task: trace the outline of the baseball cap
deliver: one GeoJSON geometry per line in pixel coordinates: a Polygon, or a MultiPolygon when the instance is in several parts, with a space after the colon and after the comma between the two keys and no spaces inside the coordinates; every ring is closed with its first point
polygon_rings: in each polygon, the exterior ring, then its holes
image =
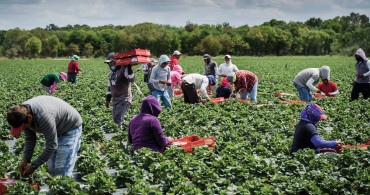
{"type": "Polygon", "coordinates": [[[7,114],[7,120],[11,127],[11,132],[10,130],[11,135],[16,136],[18,136],[21,132],[23,129],[25,121],[26,123],[27,121],[27,114],[24,113],[23,109],[27,109],[23,106],[18,105],[11,107],[7,114]]]}
{"type": "Polygon", "coordinates": [[[225,59],[226,57],[230,59],[231,59],[231,56],[229,55],[225,55],[225,59]]]}
{"type": "Polygon", "coordinates": [[[232,86],[235,81],[236,81],[236,77],[235,73],[232,73],[230,74],[226,77],[230,85],[232,86]]]}
{"type": "Polygon", "coordinates": [[[176,49],[172,55],[181,55],[181,53],[177,50],[176,49]]]}
{"type": "Polygon", "coordinates": [[[110,52],[112,53],[109,53],[105,61],[104,62],[104,63],[108,63],[112,61],[115,61],[115,56],[114,52],[110,52]]]}
{"type": "Polygon", "coordinates": [[[208,59],[210,56],[208,54],[204,54],[203,59],[208,59]]]}

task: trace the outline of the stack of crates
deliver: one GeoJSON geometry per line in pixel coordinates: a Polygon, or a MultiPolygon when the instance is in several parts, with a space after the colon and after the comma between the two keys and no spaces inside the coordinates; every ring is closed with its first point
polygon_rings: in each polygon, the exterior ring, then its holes
{"type": "Polygon", "coordinates": [[[120,66],[123,65],[123,66],[128,65],[135,65],[143,63],[151,63],[151,59],[150,57],[151,55],[150,50],[142,49],[132,49],[131,51],[123,53],[119,53],[117,52],[115,53],[116,65],[120,66]]]}

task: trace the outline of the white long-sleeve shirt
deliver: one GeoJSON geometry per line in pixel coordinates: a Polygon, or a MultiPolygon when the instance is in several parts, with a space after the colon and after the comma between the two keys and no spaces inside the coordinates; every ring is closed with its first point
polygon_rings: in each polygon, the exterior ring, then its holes
{"type": "Polygon", "coordinates": [[[228,64],[224,63],[219,66],[218,71],[218,75],[224,75],[222,74],[228,75],[234,72],[238,71],[238,69],[235,65],[230,62],[230,64],[228,64]]]}
{"type": "Polygon", "coordinates": [[[208,78],[206,76],[199,74],[195,73],[185,76],[182,80],[182,82],[190,84],[194,84],[195,88],[196,89],[200,89],[202,95],[208,100],[209,100],[209,98],[207,94],[207,90],[206,89],[209,83],[208,78]]]}

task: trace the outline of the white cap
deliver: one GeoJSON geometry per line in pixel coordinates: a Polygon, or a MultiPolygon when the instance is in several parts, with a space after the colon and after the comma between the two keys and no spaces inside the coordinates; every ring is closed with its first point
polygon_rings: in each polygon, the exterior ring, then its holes
{"type": "Polygon", "coordinates": [[[231,56],[229,55],[225,55],[225,59],[226,57],[230,59],[231,59],[231,56]]]}
{"type": "Polygon", "coordinates": [[[181,53],[177,50],[176,49],[172,55],[181,55],[181,53]]]}

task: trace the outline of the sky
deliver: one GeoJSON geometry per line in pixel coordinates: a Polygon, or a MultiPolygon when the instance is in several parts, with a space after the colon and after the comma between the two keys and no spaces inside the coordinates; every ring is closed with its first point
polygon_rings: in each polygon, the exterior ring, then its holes
{"type": "Polygon", "coordinates": [[[313,17],[320,18],[324,20],[333,18],[337,16],[348,16],[351,12],[368,15],[370,8],[370,0],[0,0],[0,30],[9,30],[17,27],[28,30],[39,27],[44,28],[50,24],[54,24],[60,27],[77,24],[81,25],[86,24],[92,27],[107,25],[111,24],[116,25],[133,25],[145,22],[160,24],[166,24],[179,27],[185,26],[187,22],[198,24],[209,24],[216,25],[226,22],[235,28],[244,25],[252,26],[259,25],[272,19],[282,20],[287,22],[294,21],[304,22],[313,17]]]}

